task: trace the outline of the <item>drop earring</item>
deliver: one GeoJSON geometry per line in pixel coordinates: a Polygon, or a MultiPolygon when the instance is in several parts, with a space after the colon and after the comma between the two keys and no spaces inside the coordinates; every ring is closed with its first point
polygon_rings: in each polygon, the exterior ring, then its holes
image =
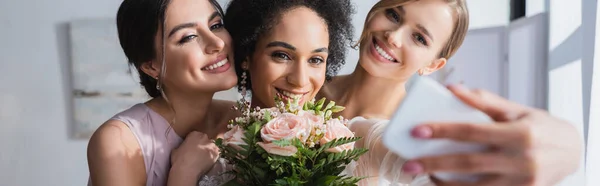
{"type": "Polygon", "coordinates": [[[158,79],[159,79],[158,75],[156,78],[155,76],[156,82],[156,89],[160,91],[161,87],[160,88],[160,83],[158,79]]]}
{"type": "Polygon", "coordinates": [[[247,82],[247,72],[245,69],[242,73],[240,84],[241,88],[241,93],[243,101],[244,100],[246,100],[247,96],[247,90],[246,86],[247,82]]]}

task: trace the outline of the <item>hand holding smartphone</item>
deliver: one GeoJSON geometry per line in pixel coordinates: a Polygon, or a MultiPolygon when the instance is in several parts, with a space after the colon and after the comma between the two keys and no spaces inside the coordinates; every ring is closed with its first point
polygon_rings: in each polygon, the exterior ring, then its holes
{"type": "MultiPolygon", "coordinates": [[[[481,123],[490,123],[492,120],[486,114],[463,103],[457,98],[444,86],[429,77],[415,76],[406,84],[407,92],[406,97],[399,106],[390,121],[383,135],[383,144],[393,152],[407,159],[411,159],[428,156],[434,156],[459,153],[481,151],[487,147],[481,145],[454,141],[446,139],[417,139],[411,136],[411,130],[418,125],[428,122],[458,122],[481,123]]],[[[476,177],[472,175],[464,175],[452,173],[433,173],[439,179],[446,181],[475,181],[476,177]]]]}

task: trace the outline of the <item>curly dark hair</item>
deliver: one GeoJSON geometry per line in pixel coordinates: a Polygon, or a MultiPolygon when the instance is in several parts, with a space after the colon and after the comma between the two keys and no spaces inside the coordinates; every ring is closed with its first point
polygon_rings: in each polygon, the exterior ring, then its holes
{"type": "MultiPolygon", "coordinates": [[[[116,18],[117,27],[120,44],[130,65],[136,68],[140,77],[140,83],[151,97],[160,97],[162,93],[154,87],[160,82],[145,73],[141,70],[141,65],[156,58],[155,43],[155,38],[156,34],[162,33],[164,28],[158,25],[164,25],[166,10],[171,0],[124,0],[119,7],[116,18]]],[[[216,0],[208,0],[220,15],[224,14],[221,7],[216,0]]]]}
{"type": "MultiPolygon", "coordinates": [[[[255,51],[256,43],[264,34],[268,34],[273,27],[278,23],[284,13],[294,8],[301,6],[309,8],[315,12],[326,22],[328,29],[330,42],[328,47],[329,53],[326,65],[326,79],[329,80],[336,75],[345,63],[346,47],[351,45],[354,32],[354,28],[352,24],[352,15],[355,11],[353,6],[350,0],[232,0],[227,7],[224,20],[225,26],[232,38],[233,43],[235,68],[238,78],[238,89],[242,90],[241,83],[243,70],[241,66],[243,61],[247,58],[251,57],[255,51]]],[[[250,90],[252,86],[249,76],[246,81],[246,89],[250,90]]]]}

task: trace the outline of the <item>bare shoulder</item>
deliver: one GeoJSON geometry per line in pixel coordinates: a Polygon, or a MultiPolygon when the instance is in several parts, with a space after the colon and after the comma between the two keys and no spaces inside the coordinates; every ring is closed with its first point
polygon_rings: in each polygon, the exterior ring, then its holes
{"type": "Polygon", "coordinates": [[[88,144],[87,153],[90,176],[94,185],[144,185],[146,179],[144,162],[139,143],[127,125],[121,121],[115,120],[109,120],[99,127],[92,136],[88,144]]]}
{"type": "Polygon", "coordinates": [[[126,124],[120,121],[116,120],[109,120],[103,124],[95,131],[90,140],[88,146],[88,151],[94,151],[97,153],[92,153],[88,155],[101,155],[124,152],[130,153],[133,152],[140,151],[140,147],[135,137],[129,128],[126,124]]]}

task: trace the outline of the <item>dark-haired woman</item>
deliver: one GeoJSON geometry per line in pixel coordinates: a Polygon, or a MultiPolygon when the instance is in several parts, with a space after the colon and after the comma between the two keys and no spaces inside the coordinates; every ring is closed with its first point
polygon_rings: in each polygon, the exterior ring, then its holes
{"type": "Polygon", "coordinates": [[[224,28],[222,19],[223,13],[216,1],[212,0],[124,0],[117,13],[117,23],[119,39],[124,52],[132,66],[136,68],[140,75],[141,84],[152,98],[147,102],[138,104],[114,116],[100,126],[89,141],[88,150],[88,160],[90,175],[89,185],[100,186],[185,185],[196,184],[201,175],[207,174],[218,159],[218,148],[210,141],[226,131],[227,119],[232,117],[221,113],[234,114],[228,111],[232,104],[224,101],[212,100],[214,93],[233,88],[237,80],[234,72],[229,33],[224,28]]]}

